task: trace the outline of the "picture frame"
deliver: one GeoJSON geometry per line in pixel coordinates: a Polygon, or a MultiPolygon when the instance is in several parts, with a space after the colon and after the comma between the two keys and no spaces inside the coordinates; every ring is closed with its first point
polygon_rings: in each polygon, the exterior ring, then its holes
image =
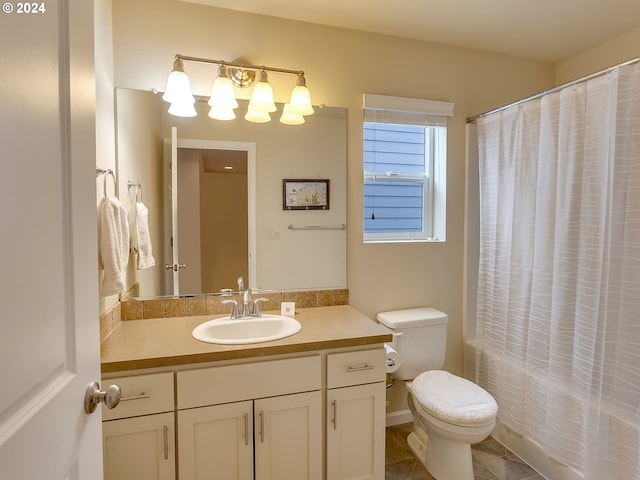
{"type": "Polygon", "coordinates": [[[329,210],[330,206],[330,179],[283,179],[283,210],[329,210]]]}

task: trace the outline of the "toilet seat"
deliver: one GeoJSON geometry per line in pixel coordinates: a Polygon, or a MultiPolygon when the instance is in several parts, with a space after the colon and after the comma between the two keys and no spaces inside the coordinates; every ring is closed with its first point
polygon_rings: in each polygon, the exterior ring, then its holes
{"type": "Polygon", "coordinates": [[[410,387],[414,399],[420,407],[434,417],[447,423],[460,426],[478,426],[493,422],[497,414],[498,408],[496,401],[487,391],[472,382],[442,370],[432,370],[419,374],[413,381],[410,387]]]}

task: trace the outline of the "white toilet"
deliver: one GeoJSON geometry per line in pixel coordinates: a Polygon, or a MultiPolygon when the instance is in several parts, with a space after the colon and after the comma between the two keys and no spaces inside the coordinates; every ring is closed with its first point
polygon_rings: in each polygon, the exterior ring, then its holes
{"type": "Polygon", "coordinates": [[[438,480],[474,480],[470,445],[484,440],[494,429],[498,407],[493,397],[478,385],[442,370],[445,354],[448,316],[444,313],[429,307],[382,312],[377,315],[378,321],[392,330],[394,335],[393,347],[401,357],[400,367],[393,375],[396,379],[405,381],[409,392],[408,403],[413,416],[413,431],[407,439],[410,449],[425,466],[431,475],[438,480]]]}

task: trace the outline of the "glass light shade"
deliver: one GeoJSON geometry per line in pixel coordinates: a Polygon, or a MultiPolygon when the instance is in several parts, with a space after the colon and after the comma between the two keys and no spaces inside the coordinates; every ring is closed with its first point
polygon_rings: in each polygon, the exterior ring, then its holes
{"type": "Polygon", "coordinates": [[[268,82],[266,72],[262,71],[260,73],[260,79],[254,87],[251,99],[249,105],[249,109],[264,112],[275,112],[277,109],[274,102],[272,88],[268,82]]]}
{"type": "Polygon", "coordinates": [[[271,120],[270,114],[267,112],[255,110],[249,108],[244,118],[250,122],[259,123],[265,123],[271,120]]]}
{"type": "Polygon", "coordinates": [[[221,107],[216,105],[213,105],[208,115],[211,118],[219,120],[232,120],[236,118],[236,116],[232,108],[221,107]]]}
{"type": "Polygon", "coordinates": [[[211,96],[208,102],[210,106],[235,109],[239,106],[236,100],[232,82],[227,74],[226,67],[220,65],[218,76],[213,84],[211,96]]]}
{"type": "Polygon", "coordinates": [[[166,88],[162,98],[169,103],[190,101],[194,104],[195,100],[191,92],[190,82],[188,77],[184,71],[173,70],[168,77],[166,88]]]}
{"type": "Polygon", "coordinates": [[[171,104],[168,110],[168,113],[174,116],[183,117],[195,117],[197,114],[194,105],[195,102],[182,102],[176,101],[171,104]]]}
{"type": "Polygon", "coordinates": [[[314,110],[312,106],[309,89],[307,88],[304,76],[299,76],[297,84],[294,88],[291,95],[290,102],[289,112],[299,115],[309,115],[314,113],[314,110]]]}
{"type": "Polygon", "coordinates": [[[289,108],[290,106],[289,104],[285,104],[283,109],[283,113],[280,119],[281,123],[289,125],[299,125],[305,123],[305,118],[301,115],[291,113],[289,108]]]}

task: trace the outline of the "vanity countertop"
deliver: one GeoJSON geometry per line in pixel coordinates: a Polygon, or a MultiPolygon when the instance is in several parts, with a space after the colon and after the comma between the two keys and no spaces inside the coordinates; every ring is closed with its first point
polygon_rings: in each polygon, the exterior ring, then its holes
{"type": "Polygon", "coordinates": [[[391,330],[373,321],[350,306],[338,306],[297,309],[295,317],[302,325],[301,331],[292,336],[270,342],[239,345],[220,345],[201,342],[193,338],[191,334],[194,327],[203,322],[223,315],[209,315],[139,320],[122,321],[101,344],[101,373],[107,373],[226,360],[231,360],[345,347],[362,346],[392,341],[391,330]]]}

